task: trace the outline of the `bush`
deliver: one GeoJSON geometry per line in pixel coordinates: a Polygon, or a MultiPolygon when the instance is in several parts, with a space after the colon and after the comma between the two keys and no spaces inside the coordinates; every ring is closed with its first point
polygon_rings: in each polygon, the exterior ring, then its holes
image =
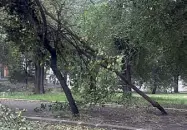
{"type": "Polygon", "coordinates": [[[28,121],[26,121],[26,119],[22,117],[22,111],[14,111],[7,107],[0,104],[0,129],[3,130],[33,130],[28,121]]]}
{"type": "Polygon", "coordinates": [[[26,77],[29,78],[27,80],[31,82],[34,82],[34,75],[30,74],[26,75],[26,73],[24,71],[20,70],[13,70],[15,71],[11,71],[10,74],[9,81],[12,83],[25,83],[26,77]]]}
{"type": "MultiPolygon", "coordinates": [[[[87,127],[81,126],[75,126],[63,125],[59,123],[55,123],[55,124],[47,122],[31,121],[26,120],[25,118],[20,115],[22,115],[22,111],[14,111],[7,107],[0,104],[0,130],[102,130],[100,129],[95,129],[87,127]]],[[[58,103],[57,107],[59,105],[58,103]]]]}

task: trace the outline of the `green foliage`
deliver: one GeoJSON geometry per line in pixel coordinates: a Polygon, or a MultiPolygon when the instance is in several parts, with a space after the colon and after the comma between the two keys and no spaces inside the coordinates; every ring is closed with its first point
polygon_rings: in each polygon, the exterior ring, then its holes
{"type": "Polygon", "coordinates": [[[63,111],[64,113],[68,111],[69,111],[70,107],[69,109],[69,106],[67,102],[59,102],[57,101],[49,104],[43,103],[42,102],[41,106],[34,109],[35,112],[44,111],[53,111],[51,112],[63,111]]]}
{"type": "Polygon", "coordinates": [[[84,70],[77,72],[76,70],[76,75],[75,77],[71,77],[74,79],[72,84],[73,86],[73,91],[75,94],[80,96],[81,100],[82,100],[86,103],[96,104],[97,103],[104,103],[111,100],[111,99],[114,95],[115,91],[116,88],[117,90],[117,80],[114,79],[117,79],[116,75],[112,72],[108,72],[108,71],[98,66],[98,61],[97,63],[90,61],[89,68],[91,69],[82,69],[84,70]]]}
{"type": "Polygon", "coordinates": [[[21,113],[23,112],[19,111],[15,112],[13,111],[9,108],[7,108],[7,107],[0,104],[0,129],[5,130],[33,130],[33,129],[28,121],[26,121],[26,119],[22,117],[22,114],[21,113]]]}
{"type": "MultiPolygon", "coordinates": [[[[50,41],[50,45],[56,49],[58,57],[58,67],[61,68],[63,74],[69,74],[72,81],[72,85],[74,90],[77,95],[81,94],[81,98],[90,103],[102,103],[110,100],[118,87],[118,79],[113,72],[109,72],[99,67],[100,64],[104,64],[107,69],[121,71],[121,63],[123,58],[130,58],[129,63],[132,67],[132,82],[140,82],[146,84],[150,90],[156,81],[160,89],[171,87],[173,77],[176,75],[185,80],[187,75],[186,67],[187,63],[186,50],[186,16],[186,6],[183,1],[163,0],[152,1],[142,0],[132,0],[119,0],[98,2],[94,5],[88,5],[86,9],[82,12],[82,8],[78,11],[79,17],[75,21],[75,17],[71,17],[66,7],[72,7],[69,3],[71,1],[63,2],[58,0],[52,1],[49,0],[42,3],[45,8],[58,20],[56,21],[46,14],[47,18],[48,34],[48,40],[50,41]],[[81,54],[81,51],[85,52],[90,50],[80,44],[81,41],[85,41],[88,45],[97,50],[97,56],[103,56],[107,58],[105,60],[91,57],[81,54]],[[76,40],[66,29],[72,23],[78,26],[71,26],[72,29],[82,36],[76,40]],[[120,39],[122,42],[123,49],[117,49],[115,45],[114,46],[115,39],[120,39]],[[73,21],[68,23],[66,21],[73,21]]],[[[15,16],[13,9],[21,9],[25,8],[16,3],[14,4],[9,4],[10,10],[6,11],[11,14],[7,21],[1,23],[7,35],[7,40],[15,45],[11,46],[9,52],[13,58],[10,69],[12,72],[16,72],[21,65],[21,54],[26,55],[26,51],[30,52],[28,57],[34,61],[42,60],[42,64],[49,60],[48,54],[39,41],[34,28],[28,23],[23,20],[26,16],[24,16],[22,11],[15,16]],[[38,56],[38,50],[42,52],[46,56],[42,57],[38,56]],[[20,20],[16,16],[19,15],[20,20]]],[[[39,22],[43,22],[38,14],[38,9],[33,5],[36,12],[39,22]]],[[[15,76],[18,74],[11,73],[15,76]]],[[[80,7],[76,7],[74,11],[80,7]]],[[[5,59],[3,54],[1,57],[5,59]]]]}
{"type": "Polygon", "coordinates": [[[16,112],[7,107],[0,104],[0,129],[3,130],[37,130],[35,129],[40,130],[72,130],[76,129],[77,130],[94,130],[94,129],[82,126],[72,126],[64,125],[56,123],[54,124],[47,122],[39,122],[41,121],[33,122],[29,121],[22,117],[22,112],[20,111],[16,111],[16,112]]]}

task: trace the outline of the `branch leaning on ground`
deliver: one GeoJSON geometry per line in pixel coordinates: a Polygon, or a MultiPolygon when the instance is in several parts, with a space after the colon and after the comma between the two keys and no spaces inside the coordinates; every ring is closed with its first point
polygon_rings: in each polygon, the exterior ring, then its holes
{"type": "MultiPolygon", "coordinates": [[[[89,59],[97,59],[107,61],[107,60],[108,59],[103,56],[99,56],[97,55],[97,51],[90,47],[85,41],[81,40],[82,39],[67,27],[64,24],[63,29],[68,33],[60,35],[65,38],[69,44],[70,43],[78,52],[78,53],[83,55],[89,59]],[[73,40],[80,44],[78,45],[73,42],[73,40]],[[71,38],[71,39],[69,38],[70,36],[71,38]],[[66,35],[68,34],[69,36],[66,35]],[[82,48],[84,49],[81,49],[82,48]]],[[[102,66],[104,68],[109,70],[110,71],[115,72],[117,76],[118,76],[131,88],[140,95],[146,100],[150,103],[151,103],[153,107],[155,107],[159,109],[163,115],[167,115],[167,113],[163,107],[157,102],[152,99],[143,92],[140,90],[134,85],[128,82],[128,81],[124,75],[123,77],[123,74],[118,71],[117,71],[110,67],[109,69],[107,65],[108,64],[103,64],[101,61],[100,66],[102,66]]],[[[57,23],[62,25],[62,23],[46,10],[44,6],[43,7],[44,11],[47,16],[48,16],[57,23]]]]}

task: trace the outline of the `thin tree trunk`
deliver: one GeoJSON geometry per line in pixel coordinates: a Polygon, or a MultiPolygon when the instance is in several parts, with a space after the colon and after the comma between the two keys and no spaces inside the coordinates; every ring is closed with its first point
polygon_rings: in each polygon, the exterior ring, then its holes
{"type": "Polygon", "coordinates": [[[45,93],[44,86],[44,65],[40,65],[40,94],[44,94],[45,93]]]}
{"type": "Polygon", "coordinates": [[[28,66],[27,59],[26,57],[25,68],[25,79],[26,89],[28,85],[28,70],[27,72],[28,66]]]}
{"type": "Polygon", "coordinates": [[[90,94],[93,94],[94,102],[95,105],[97,102],[96,89],[97,91],[96,86],[96,76],[91,74],[90,73],[90,77],[89,82],[90,82],[89,89],[90,94]]]}
{"type": "Polygon", "coordinates": [[[39,94],[40,93],[39,82],[39,72],[38,61],[35,65],[35,85],[34,92],[35,94],[39,94]]]}
{"type": "Polygon", "coordinates": [[[157,86],[158,85],[154,85],[154,86],[152,90],[152,94],[156,94],[157,86]]]}
{"type": "Polygon", "coordinates": [[[161,106],[160,105],[158,102],[156,102],[153,100],[143,92],[140,90],[134,85],[128,82],[125,76],[122,76],[124,75],[116,71],[116,73],[115,71],[116,75],[118,75],[123,81],[129,85],[129,87],[130,87],[134,90],[146,100],[150,103],[151,103],[153,107],[155,107],[159,109],[163,115],[167,115],[167,113],[163,107],[161,106]]]}
{"type": "MultiPolygon", "coordinates": [[[[129,83],[130,82],[131,84],[131,66],[130,66],[128,58],[125,58],[125,56],[122,60],[122,71],[124,72],[122,72],[124,76],[125,76],[129,83]]],[[[124,81],[122,85],[123,87],[123,95],[124,97],[129,96],[131,96],[131,89],[128,84],[127,85],[124,81]]]]}
{"type": "MultiPolygon", "coordinates": [[[[131,79],[131,64],[130,66],[129,61],[126,66],[126,77],[129,83],[130,82],[131,83],[132,82],[131,79]]],[[[128,84],[127,83],[127,88],[129,89],[127,89],[130,94],[131,94],[131,90],[132,91],[128,84]]]]}
{"type": "Polygon", "coordinates": [[[179,92],[178,89],[178,83],[179,77],[177,73],[175,76],[174,74],[173,81],[174,89],[174,93],[178,93],[179,92]]]}
{"type": "Polygon", "coordinates": [[[152,73],[153,71],[153,85],[152,94],[156,94],[156,92],[158,85],[158,79],[157,74],[158,68],[155,68],[154,66],[152,73]]]}
{"type": "Polygon", "coordinates": [[[154,85],[153,89],[151,93],[154,94],[156,94],[157,85],[154,85]]]}

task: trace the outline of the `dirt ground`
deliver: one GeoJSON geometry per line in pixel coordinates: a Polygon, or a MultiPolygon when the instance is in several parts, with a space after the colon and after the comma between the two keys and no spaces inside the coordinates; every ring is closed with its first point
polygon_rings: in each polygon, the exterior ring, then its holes
{"type": "MultiPolygon", "coordinates": [[[[147,129],[150,130],[187,130],[187,110],[178,110],[176,109],[174,110],[170,109],[166,111],[169,113],[167,116],[162,116],[158,110],[151,107],[138,108],[138,107],[134,108],[120,107],[102,107],[96,106],[94,107],[85,109],[81,109],[81,117],[79,120],[87,122],[104,124],[108,124],[122,126],[128,126],[147,129]]],[[[34,111],[35,108],[41,106],[41,102],[36,101],[6,100],[0,99],[0,103],[8,106],[12,108],[27,109],[27,111],[23,113],[26,116],[30,116],[34,117],[35,116],[46,117],[55,118],[53,114],[51,112],[47,111],[42,111],[38,112],[34,111]]],[[[67,116],[67,112],[65,115],[62,111],[60,118],[70,120],[77,120],[72,118],[67,116]]]]}

